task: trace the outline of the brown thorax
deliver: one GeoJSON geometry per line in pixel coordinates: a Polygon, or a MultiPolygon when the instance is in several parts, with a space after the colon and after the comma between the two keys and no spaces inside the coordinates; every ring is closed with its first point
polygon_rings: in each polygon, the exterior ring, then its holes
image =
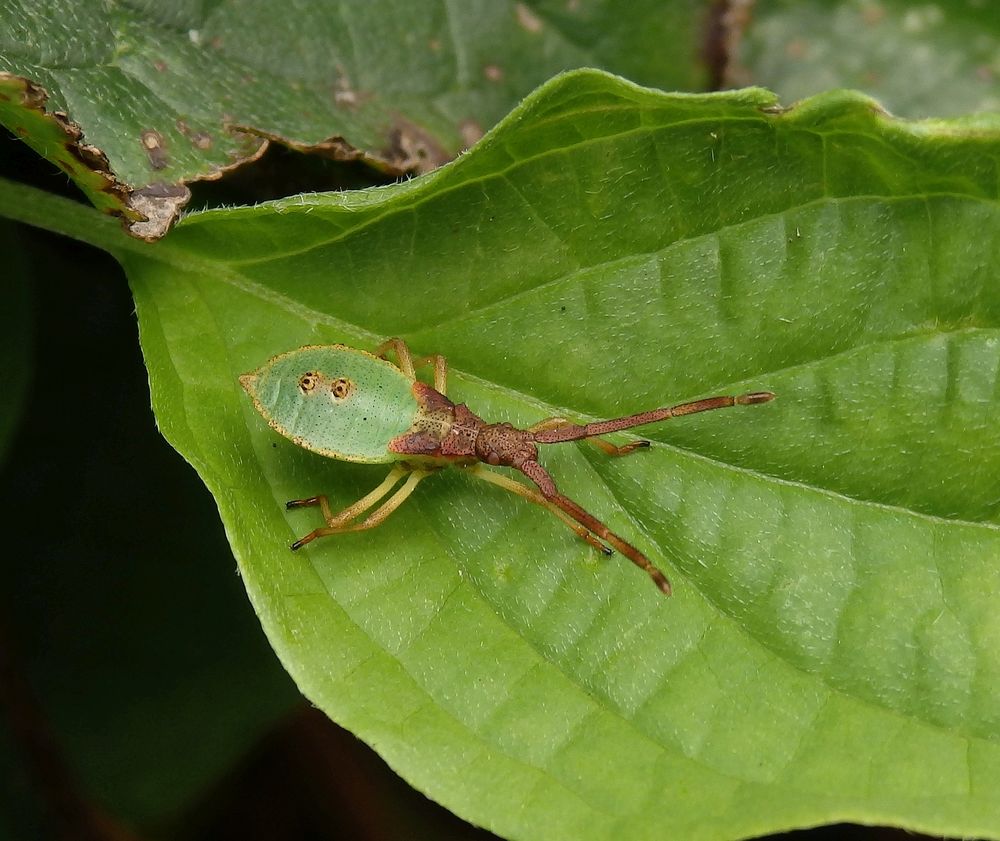
{"type": "Polygon", "coordinates": [[[425,383],[415,382],[413,391],[420,408],[412,426],[408,431],[391,442],[389,449],[397,453],[453,460],[478,460],[492,465],[519,468],[526,462],[538,459],[532,433],[517,428],[508,423],[489,424],[468,409],[465,404],[456,404],[425,383]]]}

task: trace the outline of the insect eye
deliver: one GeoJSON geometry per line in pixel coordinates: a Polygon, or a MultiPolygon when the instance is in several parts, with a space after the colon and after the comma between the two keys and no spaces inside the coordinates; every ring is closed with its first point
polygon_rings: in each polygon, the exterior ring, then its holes
{"type": "Polygon", "coordinates": [[[315,387],[317,383],[317,378],[315,374],[311,372],[307,372],[301,376],[298,383],[300,390],[304,393],[311,392],[315,387]]]}
{"type": "Polygon", "coordinates": [[[331,383],[331,393],[334,398],[342,400],[346,398],[350,393],[353,387],[353,383],[348,379],[344,378],[340,378],[331,383]]]}

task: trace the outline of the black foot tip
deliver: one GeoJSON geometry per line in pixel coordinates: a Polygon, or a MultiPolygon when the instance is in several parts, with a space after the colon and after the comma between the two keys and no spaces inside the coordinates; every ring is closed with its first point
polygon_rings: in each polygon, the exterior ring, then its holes
{"type": "Polygon", "coordinates": [[[290,548],[292,551],[296,551],[301,548],[302,544],[303,545],[300,541],[297,541],[292,544],[291,544],[290,548]]]}
{"type": "Polygon", "coordinates": [[[602,554],[608,557],[612,556],[614,554],[613,550],[608,547],[604,546],[605,547],[601,547],[602,554]]]}

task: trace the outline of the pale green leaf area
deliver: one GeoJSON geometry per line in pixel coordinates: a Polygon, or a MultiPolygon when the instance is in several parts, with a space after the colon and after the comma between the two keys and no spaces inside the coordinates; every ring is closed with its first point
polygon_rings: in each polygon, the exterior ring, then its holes
{"type": "Polygon", "coordinates": [[[1000,111],[1000,21],[995,3],[988,0],[942,0],[915,3],[904,0],[807,0],[780,0],[756,5],[736,50],[730,57],[729,80],[735,87],[753,82],[776,90],[786,102],[838,87],[858,88],[876,97],[894,113],[910,117],[959,115],[980,111],[1000,111]]]}
{"type": "MultiPolygon", "coordinates": [[[[533,88],[560,70],[591,65],[629,75],[637,81],[669,88],[703,88],[707,74],[700,55],[701,30],[707,10],[705,0],[600,0],[516,2],[509,0],[406,2],[391,0],[294,4],[278,9],[269,0],[167,3],[138,0],[116,3],[80,3],[73,0],[0,0],[0,70],[23,75],[47,89],[50,109],[65,111],[83,130],[87,141],[105,152],[118,179],[133,187],[210,177],[256,150],[261,138],[231,131],[240,126],[298,144],[313,144],[337,136],[365,154],[405,168],[431,168],[477,139],[533,88]]],[[[46,157],[62,153],[60,144],[35,146],[46,157]]]]}
{"type": "Polygon", "coordinates": [[[699,96],[660,94],[596,72],[578,72],[543,86],[469,154],[433,174],[398,186],[192,215],[165,242],[122,255],[133,285],[158,424],[214,493],[255,608],[278,655],[308,698],[375,747],[406,779],[459,814],[511,838],[734,838],[836,820],[894,824],[945,834],[1000,837],[1000,619],[993,594],[1000,591],[1000,407],[996,384],[1000,353],[999,124],[901,123],[858,94],[829,94],[783,112],[763,90],[699,96]],[[403,335],[418,353],[444,352],[453,366],[449,394],[487,418],[527,424],[554,414],[596,419],[732,390],[773,389],[776,402],[647,426],[653,448],[618,460],[578,444],[549,447],[542,458],[565,491],[634,542],[673,577],[676,594],[667,600],[622,557],[601,558],[548,513],[453,470],[432,478],[380,529],[318,542],[294,555],[287,545],[319,524],[316,511],[284,512],[284,500],[322,493],[344,506],[381,481],[386,469],[324,460],[276,436],[254,412],[235,378],[279,352],[310,343],[341,342],[368,348],[388,335],[403,335]]]}

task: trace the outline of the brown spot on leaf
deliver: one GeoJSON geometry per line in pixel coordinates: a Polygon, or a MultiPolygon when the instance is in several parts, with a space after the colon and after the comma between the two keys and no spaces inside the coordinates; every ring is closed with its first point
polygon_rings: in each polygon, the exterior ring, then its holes
{"type": "Polygon", "coordinates": [[[432,38],[428,43],[429,48],[432,52],[437,53],[441,51],[442,46],[442,42],[436,38],[432,38]]]}
{"type": "Polygon", "coordinates": [[[334,86],[333,96],[335,104],[339,107],[351,110],[355,110],[367,100],[370,99],[370,94],[365,94],[355,90],[349,77],[343,67],[338,65],[338,76],[334,86]]]}
{"type": "Polygon", "coordinates": [[[463,144],[463,148],[468,148],[472,146],[482,138],[485,132],[480,124],[475,119],[469,118],[462,121],[459,125],[459,131],[463,144]]]}
{"type": "Polygon", "coordinates": [[[430,133],[402,117],[397,117],[396,122],[389,132],[389,146],[382,151],[382,159],[399,172],[414,172],[421,173],[428,172],[449,161],[451,156],[430,133]]]}
{"type": "Polygon", "coordinates": [[[160,170],[167,166],[168,160],[165,148],[165,142],[163,136],[158,132],[149,128],[141,133],[141,141],[149,159],[151,167],[155,170],[160,170]]]}
{"type": "Polygon", "coordinates": [[[267,140],[276,138],[276,136],[254,130],[250,128],[236,125],[227,125],[228,133],[239,143],[239,148],[228,148],[225,155],[235,163],[224,169],[230,169],[250,161],[259,159],[267,149],[267,140]]]}
{"type": "Polygon", "coordinates": [[[884,7],[878,3],[866,3],[861,10],[862,19],[866,25],[873,26],[879,24],[886,18],[886,11],[884,7]]]}
{"type": "Polygon", "coordinates": [[[515,12],[518,24],[527,31],[534,34],[540,32],[544,25],[542,20],[529,8],[524,3],[518,2],[515,6],[515,12]]]}
{"type": "Polygon", "coordinates": [[[346,108],[350,110],[354,110],[358,107],[359,101],[358,95],[354,92],[349,90],[337,90],[334,94],[334,102],[339,107],[346,108]]]}
{"type": "Polygon", "coordinates": [[[133,222],[129,227],[129,231],[135,236],[148,241],[159,239],[167,232],[181,210],[188,202],[191,196],[190,190],[182,184],[155,183],[132,192],[131,197],[131,205],[144,215],[145,220],[133,222]]]}
{"type": "Polygon", "coordinates": [[[213,142],[210,134],[204,131],[193,132],[185,120],[178,118],[175,123],[179,132],[189,139],[194,146],[199,149],[204,150],[210,149],[213,144],[213,142]]]}
{"type": "Polygon", "coordinates": [[[496,64],[488,64],[483,69],[483,73],[486,79],[493,82],[499,82],[503,80],[504,76],[504,72],[500,66],[496,64]]]}
{"type": "Polygon", "coordinates": [[[159,72],[165,72],[168,66],[165,61],[159,60],[155,60],[153,63],[154,68],[159,72]]]}

